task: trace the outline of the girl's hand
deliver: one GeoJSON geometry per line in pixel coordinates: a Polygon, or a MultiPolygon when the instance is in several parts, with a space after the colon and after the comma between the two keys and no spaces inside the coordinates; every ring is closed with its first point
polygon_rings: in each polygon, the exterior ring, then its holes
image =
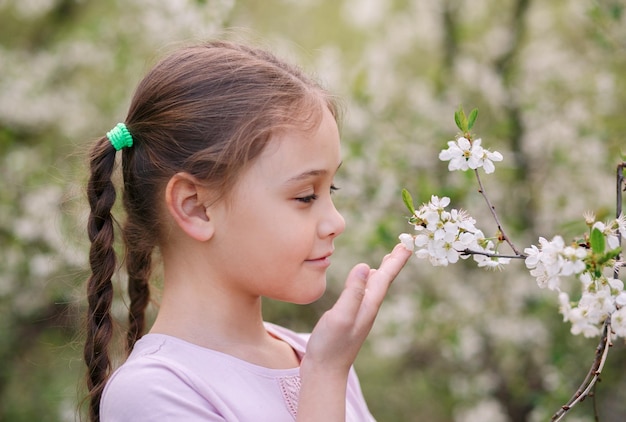
{"type": "Polygon", "coordinates": [[[348,275],[344,289],[334,306],[324,314],[314,329],[309,340],[305,359],[324,366],[347,372],[353,363],[361,347],[372,327],[381,305],[390,285],[407,261],[412,253],[400,244],[394,248],[392,252],[384,257],[379,269],[370,269],[366,264],[362,263],[355,266],[348,275]]]}
{"type": "Polygon", "coordinates": [[[371,269],[364,263],[356,265],[349,274],[343,291],[334,306],[324,314],[312,332],[301,368],[302,387],[299,403],[298,420],[325,421],[342,421],[345,417],[345,391],[349,370],[372,327],[377,314],[390,285],[411,256],[411,252],[399,243],[392,252],[384,257],[378,269],[371,269]]]}

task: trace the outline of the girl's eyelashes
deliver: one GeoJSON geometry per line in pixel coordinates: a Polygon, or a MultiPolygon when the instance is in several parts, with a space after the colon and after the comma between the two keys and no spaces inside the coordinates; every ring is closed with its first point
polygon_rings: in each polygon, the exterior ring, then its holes
{"type": "MultiPolygon", "coordinates": [[[[318,199],[318,195],[314,193],[313,194],[302,197],[293,198],[299,201],[305,203],[310,203],[318,199]]],[[[340,189],[337,187],[334,184],[330,186],[330,192],[331,194],[340,189]]]]}
{"type": "Polygon", "coordinates": [[[303,197],[299,197],[295,198],[296,200],[307,204],[312,202],[319,198],[317,194],[312,194],[303,197]]]}

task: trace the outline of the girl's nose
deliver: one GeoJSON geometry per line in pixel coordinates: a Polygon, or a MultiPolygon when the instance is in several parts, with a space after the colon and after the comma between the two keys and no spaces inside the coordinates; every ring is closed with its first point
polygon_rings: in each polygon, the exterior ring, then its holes
{"type": "Polygon", "coordinates": [[[336,237],[342,233],[345,229],[345,220],[339,212],[331,201],[330,202],[328,208],[325,212],[322,220],[319,226],[320,237],[324,238],[327,237],[336,237]]]}

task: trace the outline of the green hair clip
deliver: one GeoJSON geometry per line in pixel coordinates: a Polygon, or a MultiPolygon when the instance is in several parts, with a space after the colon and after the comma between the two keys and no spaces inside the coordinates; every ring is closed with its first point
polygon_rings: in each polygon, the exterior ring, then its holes
{"type": "Polygon", "coordinates": [[[133,144],[133,139],[125,124],[123,123],[118,123],[111,131],[107,132],[107,137],[113,146],[117,151],[127,147],[131,147],[133,144]]]}

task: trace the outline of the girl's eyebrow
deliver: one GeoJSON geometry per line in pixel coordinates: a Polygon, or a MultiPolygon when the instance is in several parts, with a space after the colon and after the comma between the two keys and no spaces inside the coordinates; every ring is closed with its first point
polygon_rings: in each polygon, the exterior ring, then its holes
{"type": "MultiPolygon", "coordinates": [[[[286,182],[289,183],[303,180],[311,177],[315,177],[328,174],[328,171],[325,169],[315,169],[307,171],[306,171],[291,178],[286,182]]],[[[337,171],[341,166],[343,162],[343,161],[342,160],[337,167],[337,171]]]]}

